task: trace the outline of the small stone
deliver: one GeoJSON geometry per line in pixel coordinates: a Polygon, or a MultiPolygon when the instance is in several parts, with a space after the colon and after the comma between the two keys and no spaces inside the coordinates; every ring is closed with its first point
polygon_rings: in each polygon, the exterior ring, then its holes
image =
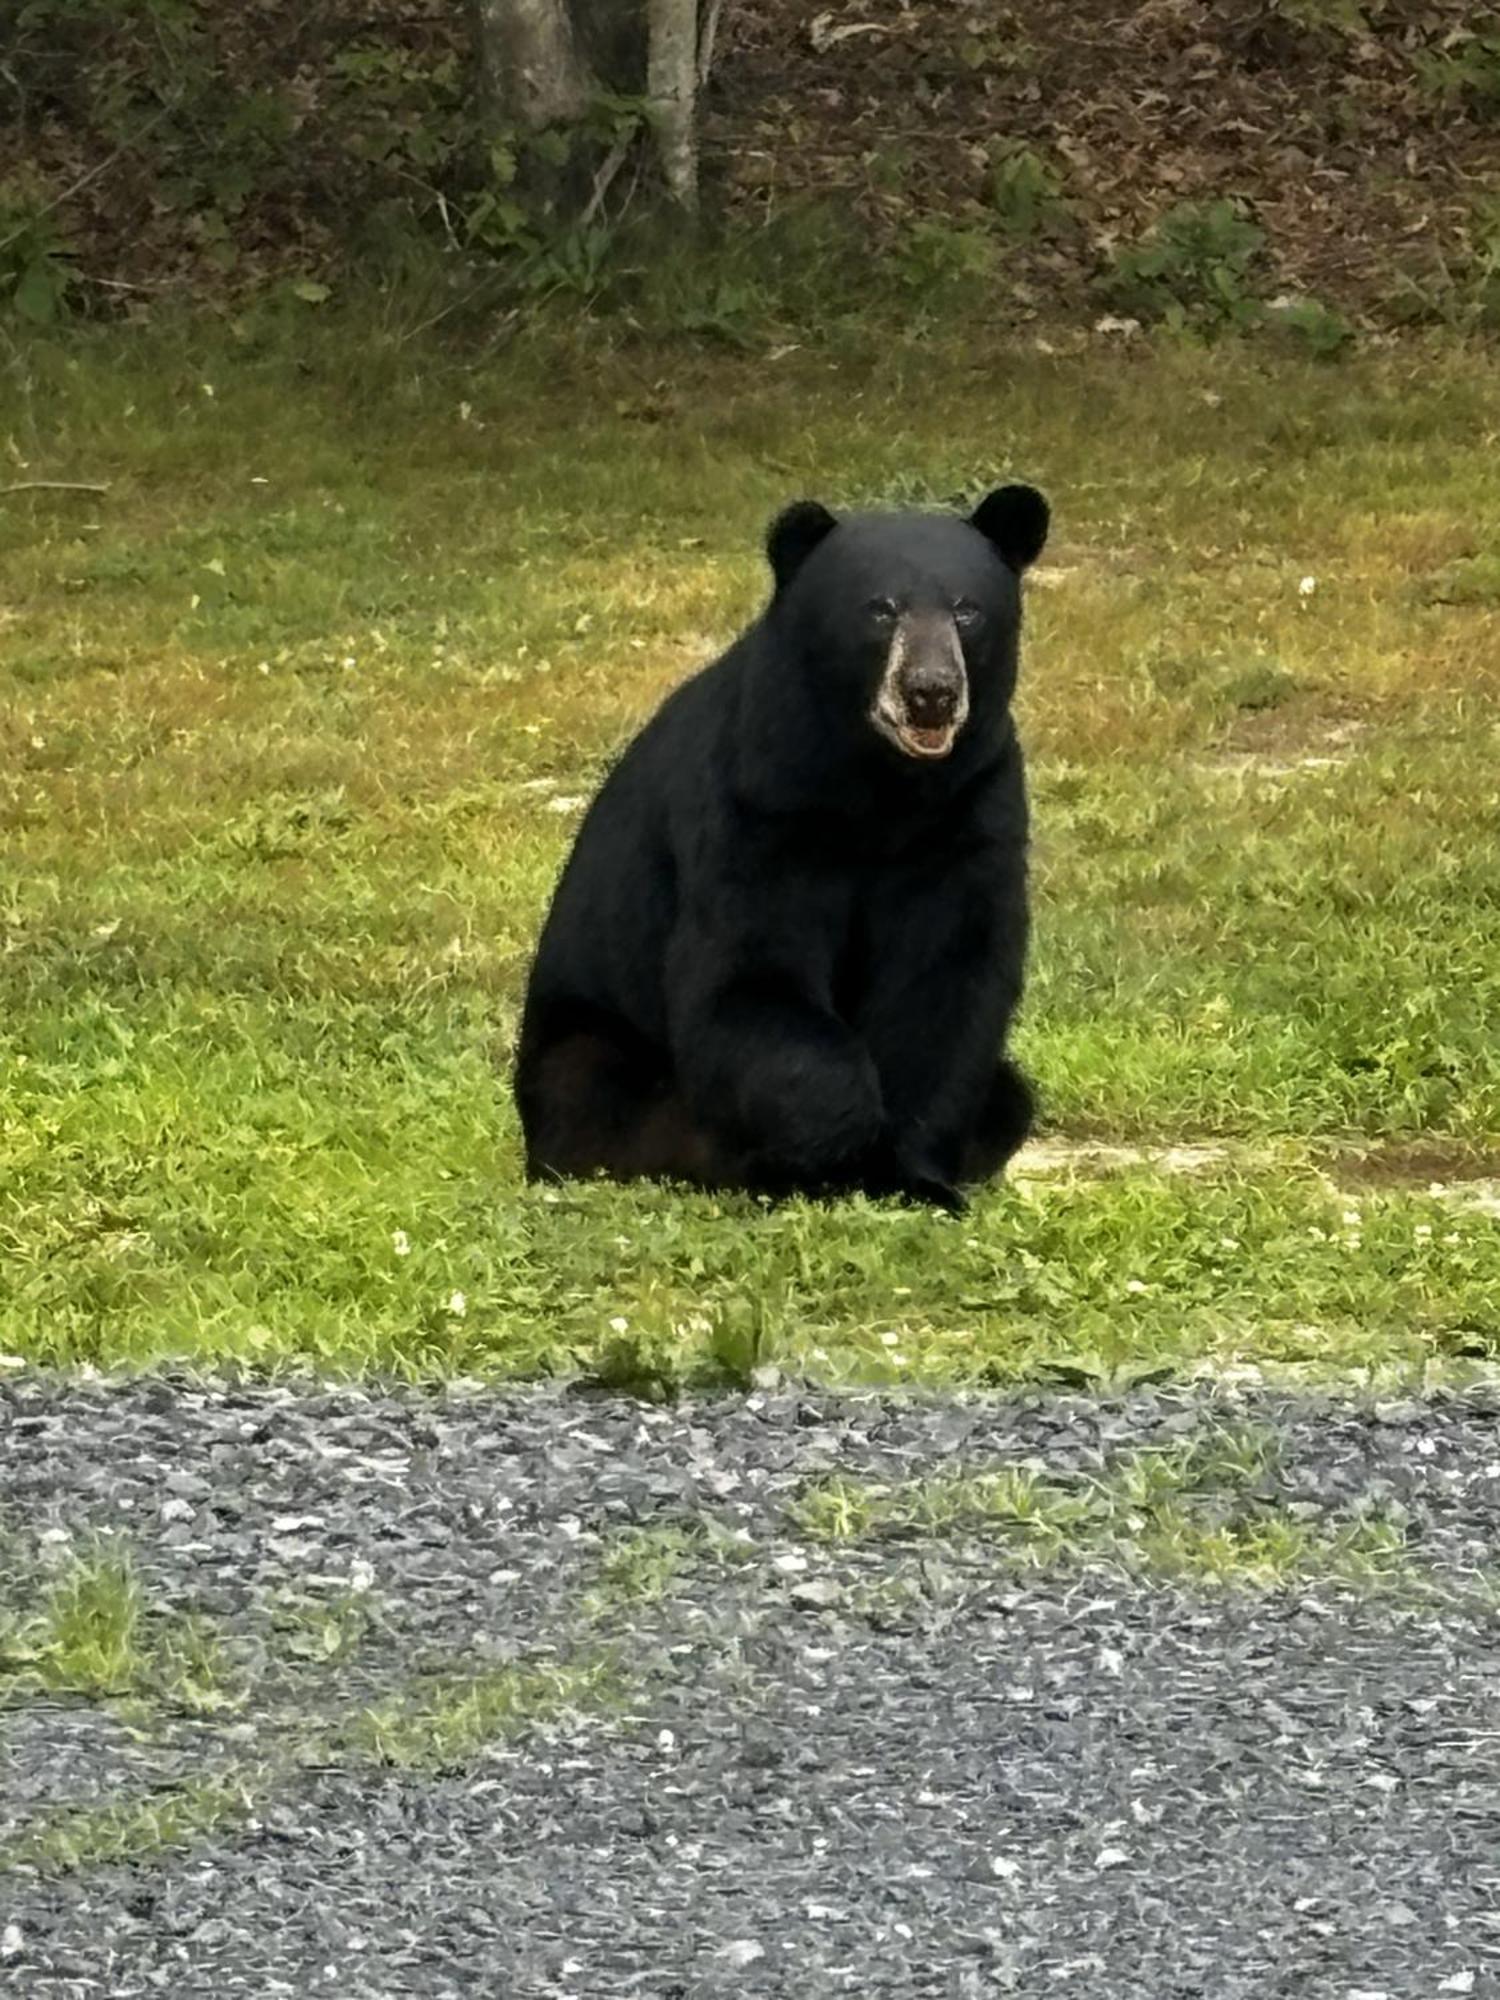
{"type": "Polygon", "coordinates": [[[754,1940],[737,1940],[721,1948],[715,1955],[736,1969],[744,1969],[766,1956],[764,1946],[754,1940]]]}
{"type": "Polygon", "coordinates": [[[811,1578],[793,1585],[789,1593],[792,1604],[805,1608],[828,1608],[839,1603],[843,1594],[841,1587],[831,1578],[811,1578]]]}

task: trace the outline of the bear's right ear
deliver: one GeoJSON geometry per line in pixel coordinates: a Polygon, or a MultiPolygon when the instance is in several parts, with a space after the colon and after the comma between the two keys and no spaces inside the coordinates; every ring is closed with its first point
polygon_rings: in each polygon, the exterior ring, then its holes
{"type": "Polygon", "coordinates": [[[836,518],[820,503],[805,500],[793,503],[778,514],[768,530],[766,548],[778,592],[787,587],[810,554],[837,525],[836,518]]]}

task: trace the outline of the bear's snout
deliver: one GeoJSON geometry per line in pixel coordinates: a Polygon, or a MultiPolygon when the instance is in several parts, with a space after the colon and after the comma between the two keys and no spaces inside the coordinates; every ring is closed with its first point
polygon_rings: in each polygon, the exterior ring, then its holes
{"type": "Polygon", "coordinates": [[[907,718],[914,725],[926,728],[945,726],[951,722],[958,708],[959,688],[950,677],[921,677],[907,679],[902,690],[907,718]]]}
{"type": "Polygon", "coordinates": [[[968,683],[964,658],[956,626],[951,616],[907,615],[897,623],[871,715],[875,728],[903,754],[920,759],[945,757],[951,750],[968,714],[968,683]]]}

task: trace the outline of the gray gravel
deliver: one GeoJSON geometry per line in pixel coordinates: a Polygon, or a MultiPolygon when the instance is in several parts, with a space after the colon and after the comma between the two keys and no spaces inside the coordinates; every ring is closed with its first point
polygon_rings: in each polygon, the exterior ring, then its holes
{"type": "Polygon", "coordinates": [[[553,1390],[501,1396],[74,1383],[24,1376],[0,1384],[0,1604],[33,1605],[48,1576],[99,1532],[127,1540],[155,1611],[200,1613],[222,1634],[245,1705],[218,1717],[29,1698],[0,1714],[0,1849],[59,1808],[124,1799],[293,1744],[432,1669],[573,1656],[604,1641],[620,1650],[624,1705],[567,1712],[441,1776],[325,1757],[291,1765],[248,1823],[128,1865],[0,1872],[0,1990],[31,1996],[441,1996],[966,1995],[1500,1996],[1500,1653],[1489,1576],[1500,1535],[1500,1441],[1493,1402],[1455,1400],[1384,1407],[1160,1390],[1106,1403],[1051,1397],[949,1403],[780,1392],[658,1409],[553,1390]],[[1307,1521],[1343,1522],[1371,1509],[1401,1524],[1424,1589],[1362,1592],[1319,1577],[1272,1592],[1195,1590],[1112,1566],[1021,1571],[994,1540],[961,1533],[822,1546],[799,1537],[788,1503],[829,1474],[885,1482],[1034,1461],[1061,1478],[1101,1474],[1128,1451],[1226,1424],[1266,1426],[1280,1447],[1264,1501],[1307,1521]],[[632,1530],[709,1526],[741,1540],[699,1539],[654,1598],[600,1597],[601,1559],[632,1530]]]}

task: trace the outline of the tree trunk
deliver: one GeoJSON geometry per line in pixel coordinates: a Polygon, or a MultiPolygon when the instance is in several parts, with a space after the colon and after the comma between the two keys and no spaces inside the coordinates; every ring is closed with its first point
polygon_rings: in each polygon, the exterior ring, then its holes
{"type": "Polygon", "coordinates": [[[699,0],[649,0],[649,58],[647,94],[655,114],[657,143],[667,188],[675,200],[688,210],[696,207],[698,187],[698,158],[696,124],[696,103],[699,69],[699,0]]]}
{"type": "Polygon", "coordinates": [[[484,111],[491,129],[535,132],[574,121],[583,115],[595,86],[579,48],[567,0],[470,0],[484,111]]]}

